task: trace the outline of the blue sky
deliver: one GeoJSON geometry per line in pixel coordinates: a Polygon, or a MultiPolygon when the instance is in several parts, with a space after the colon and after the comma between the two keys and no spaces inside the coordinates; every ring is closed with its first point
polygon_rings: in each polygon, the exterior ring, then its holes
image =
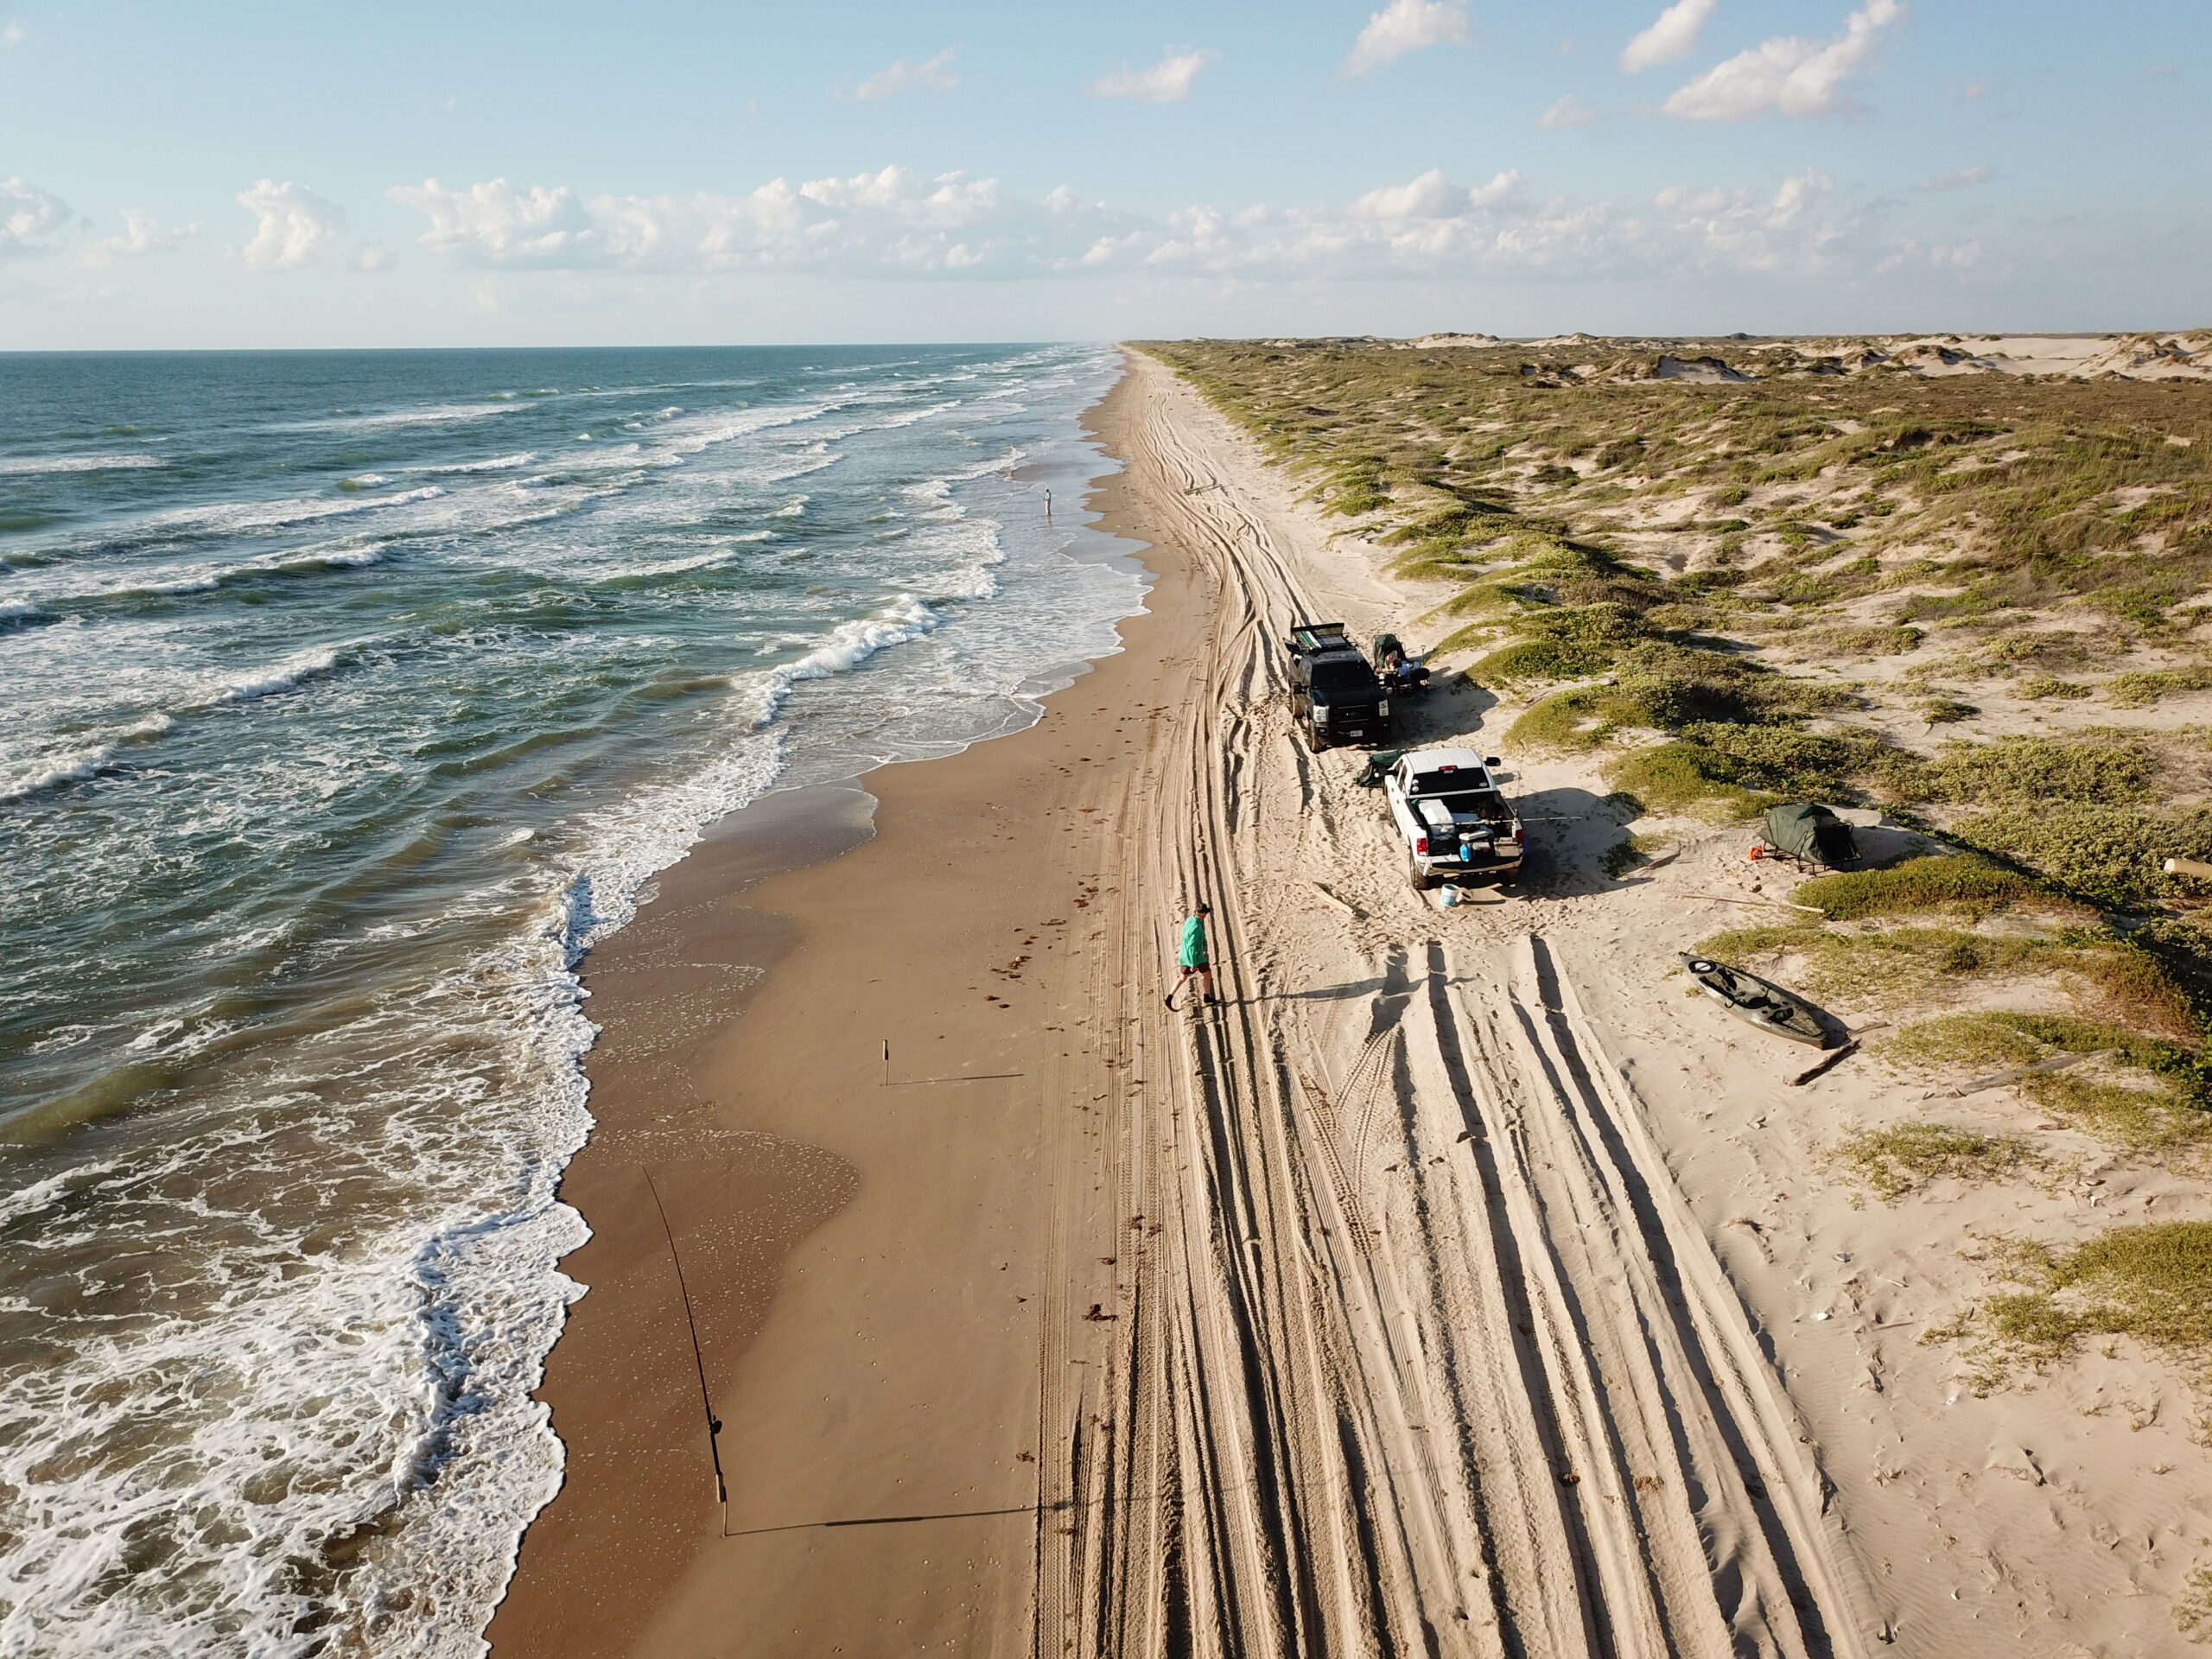
{"type": "Polygon", "coordinates": [[[0,348],[752,342],[1479,330],[1506,334],[2174,327],[2210,322],[2212,0],[2087,7],[1901,0],[1655,0],[1510,9],[1481,0],[1208,4],[415,5],[0,3],[0,348]]]}

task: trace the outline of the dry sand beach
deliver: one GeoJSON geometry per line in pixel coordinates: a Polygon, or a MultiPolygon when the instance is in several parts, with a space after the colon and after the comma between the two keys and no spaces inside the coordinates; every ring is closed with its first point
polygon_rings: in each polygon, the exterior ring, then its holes
{"type": "MultiPolygon", "coordinates": [[[[1915,1110],[1925,1084],[1859,1057],[1798,1088],[1804,1057],[1684,994],[1672,954],[1713,931],[1778,914],[1791,880],[1745,861],[1745,830],[1682,818],[1668,864],[1605,874],[1624,815],[1592,757],[1506,758],[1542,868],[1530,880],[1448,911],[1412,891],[1356,751],[1307,752],[1281,697],[1281,637],[1299,616],[1402,631],[1444,594],[1399,580],[1159,360],[1138,353],[1093,420],[1127,470],[1100,484],[1103,527],[1141,543],[1156,586],[1122,642],[1020,734],[736,815],[585,968],[602,1038],[588,1061],[598,1128],[563,1189],[594,1230],[566,1267],[584,1285],[543,1389],[568,1455],[566,1485],[531,1529],[490,1638],[500,1656],[1142,1655],[2141,1655],[2189,1651],[2171,1614],[2212,1540],[2212,1464],[2185,1369],[2133,1342],[2107,1342],[2018,1386],[1975,1387],[1955,1345],[1923,1342],[1985,1283],[1976,1252],[1991,1235],[2101,1217],[2212,1216],[2206,1185],[2185,1170],[2106,1158],[2088,1137],[2040,1185],[1952,1187],[1917,1207],[1873,1204],[1822,1161],[1840,1135],[1915,1110]],[[1164,1009],[1174,924],[1199,899],[1213,903],[1222,1007],[1164,1009]]],[[[1430,693],[1414,735],[1497,751],[1515,706],[1461,682],[1430,693]]]]}

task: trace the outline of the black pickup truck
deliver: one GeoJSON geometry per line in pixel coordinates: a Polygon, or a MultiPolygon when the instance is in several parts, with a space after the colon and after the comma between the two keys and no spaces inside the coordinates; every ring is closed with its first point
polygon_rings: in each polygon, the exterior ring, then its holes
{"type": "Polygon", "coordinates": [[[1388,741],[1391,730],[1389,703],[1384,686],[1340,622],[1300,622],[1294,624],[1287,642],[1293,715],[1312,748],[1319,752],[1338,743],[1359,742],[1372,746],[1388,741]]]}

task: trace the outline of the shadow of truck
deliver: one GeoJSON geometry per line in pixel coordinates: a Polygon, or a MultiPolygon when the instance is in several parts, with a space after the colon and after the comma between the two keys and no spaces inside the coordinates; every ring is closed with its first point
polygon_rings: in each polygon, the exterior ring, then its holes
{"type": "Polygon", "coordinates": [[[1605,855],[1618,842],[1630,816],[1617,798],[1572,786],[1538,790],[1516,798],[1515,804],[1527,836],[1527,851],[1518,884],[1532,893],[1557,898],[1611,891],[1628,884],[1605,873],[1605,855]]]}

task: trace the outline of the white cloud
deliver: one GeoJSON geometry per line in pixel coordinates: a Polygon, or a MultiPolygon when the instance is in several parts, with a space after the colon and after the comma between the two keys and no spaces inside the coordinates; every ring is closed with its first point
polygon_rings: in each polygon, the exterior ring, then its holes
{"type": "Polygon", "coordinates": [[[1618,59],[1621,70],[1632,73],[1660,63],[1676,60],[1691,54],[1704,27],[1717,7],[1717,0],[1678,0],[1662,12],[1656,20],[1630,41],[1618,59]]]}
{"type": "Polygon", "coordinates": [[[307,264],[344,233],[345,214],[337,205],[289,181],[280,185],[264,177],[237,197],[238,202],[257,218],[257,231],[241,251],[247,264],[259,270],[293,269],[307,264]]]}
{"type": "Polygon", "coordinates": [[[1126,272],[1265,281],[1547,275],[1560,280],[1664,280],[1719,270],[1869,275],[1902,249],[1923,264],[1928,251],[1883,234],[1874,209],[1844,200],[1827,177],[1808,172],[1770,188],[1675,186],[1644,203],[1535,197],[1519,172],[1508,168],[1471,189],[1433,168],[1402,182],[1386,182],[1343,203],[1293,207],[1192,205],[1160,217],[1125,213],[1060,188],[1039,197],[1014,194],[996,181],[955,174],[932,177],[897,167],[796,184],[778,179],[746,194],[583,196],[565,187],[519,188],[502,180],[450,188],[434,180],[388,193],[429,219],[420,243],[449,263],[512,282],[505,273],[584,270],[709,276],[760,272],[989,279],[1126,272]]]}
{"type": "MultiPolygon", "coordinates": [[[[574,192],[566,187],[518,191],[499,178],[452,192],[431,178],[419,187],[394,187],[386,193],[391,198],[424,213],[432,222],[420,240],[427,246],[480,265],[569,267],[611,263],[603,249],[608,237],[574,192]]],[[[618,198],[606,198],[610,219],[618,207],[618,198]]]]}
{"type": "Polygon", "coordinates": [[[1599,111],[1574,94],[1569,93],[1560,98],[1539,118],[1538,125],[1551,129],[1562,129],[1593,124],[1601,118],[1599,111]]]}
{"type": "Polygon", "coordinates": [[[1500,171],[1487,185],[1471,191],[1448,184],[1440,168],[1433,168],[1405,184],[1381,187],[1357,198],[1348,210],[1352,217],[1364,219],[1444,219],[1503,201],[1520,188],[1522,176],[1517,170],[1500,171]]]}
{"type": "Polygon", "coordinates": [[[1172,51],[1158,63],[1141,70],[1131,70],[1126,63],[1100,77],[1090,90],[1095,96],[1127,99],[1155,103],[1177,102],[1185,98],[1197,74],[1221,55],[1215,50],[1201,48],[1177,53],[1172,51]]]}
{"type": "Polygon", "coordinates": [[[83,258],[87,265],[102,266],[123,259],[179,251],[184,241],[200,233],[201,226],[195,222],[164,232],[152,215],[136,210],[123,211],[124,230],[120,235],[95,240],[86,247],[83,258]]]}
{"type": "Polygon", "coordinates": [[[567,187],[518,189],[503,179],[450,189],[434,179],[386,193],[430,220],[422,245],[458,263],[479,267],[693,271],[774,270],[924,275],[1051,262],[1052,246],[1082,245],[1112,217],[1061,188],[1040,199],[1018,200],[1007,196],[997,181],[951,173],[933,178],[891,166],[878,172],[791,184],[779,178],[746,194],[582,197],[567,187]]]}
{"type": "Polygon", "coordinates": [[[1455,0],[1392,0],[1384,10],[1373,13],[1357,40],[1343,67],[1345,74],[1360,76],[1408,54],[1445,43],[1466,44],[1471,37],[1465,6],[1455,0]]]}
{"type": "Polygon", "coordinates": [[[369,242],[359,245],[346,261],[351,269],[365,272],[375,272],[392,269],[398,262],[397,251],[386,243],[369,242]]]}
{"type": "Polygon", "coordinates": [[[1842,84],[1873,54],[1885,29],[1907,16],[1903,0],[1869,0],[1861,10],[1849,15],[1844,33],[1823,42],[1795,36],[1773,37],[1719,64],[1673,93],[1662,105],[1666,113],[1691,120],[1739,120],[1769,110],[1796,117],[1828,113],[1840,107],[1842,84]]]}
{"type": "Polygon", "coordinates": [[[904,58],[864,78],[855,88],[850,97],[858,101],[879,101],[907,91],[949,92],[958,85],[958,79],[948,70],[957,54],[950,48],[920,62],[911,64],[904,58]]]}
{"type": "Polygon", "coordinates": [[[29,37],[28,32],[19,21],[11,20],[3,26],[0,26],[0,48],[10,48],[22,45],[29,37]]]}
{"type": "Polygon", "coordinates": [[[1837,203],[1833,179],[1811,170],[1784,181],[1770,197],[1748,187],[1715,188],[1669,187],[1654,197],[1654,213],[1678,249],[1690,255],[1700,267],[1720,266],[1747,270],[1819,270],[1834,266],[1854,246],[1870,242],[1870,215],[1837,203]]]}
{"type": "Polygon", "coordinates": [[[52,251],[51,236],[74,216],[64,200],[16,177],[0,178],[0,257],[52,251]]]}
{"type": "Polygon", "coordinates": [[[1921,181],[1916,188],[1923,192],[1941,192],[1974,187],[1988,181],[1995,176],[1994,168],[1986,164],[1974,167],[1955,173],[1935,175],[1921,181]]]}

